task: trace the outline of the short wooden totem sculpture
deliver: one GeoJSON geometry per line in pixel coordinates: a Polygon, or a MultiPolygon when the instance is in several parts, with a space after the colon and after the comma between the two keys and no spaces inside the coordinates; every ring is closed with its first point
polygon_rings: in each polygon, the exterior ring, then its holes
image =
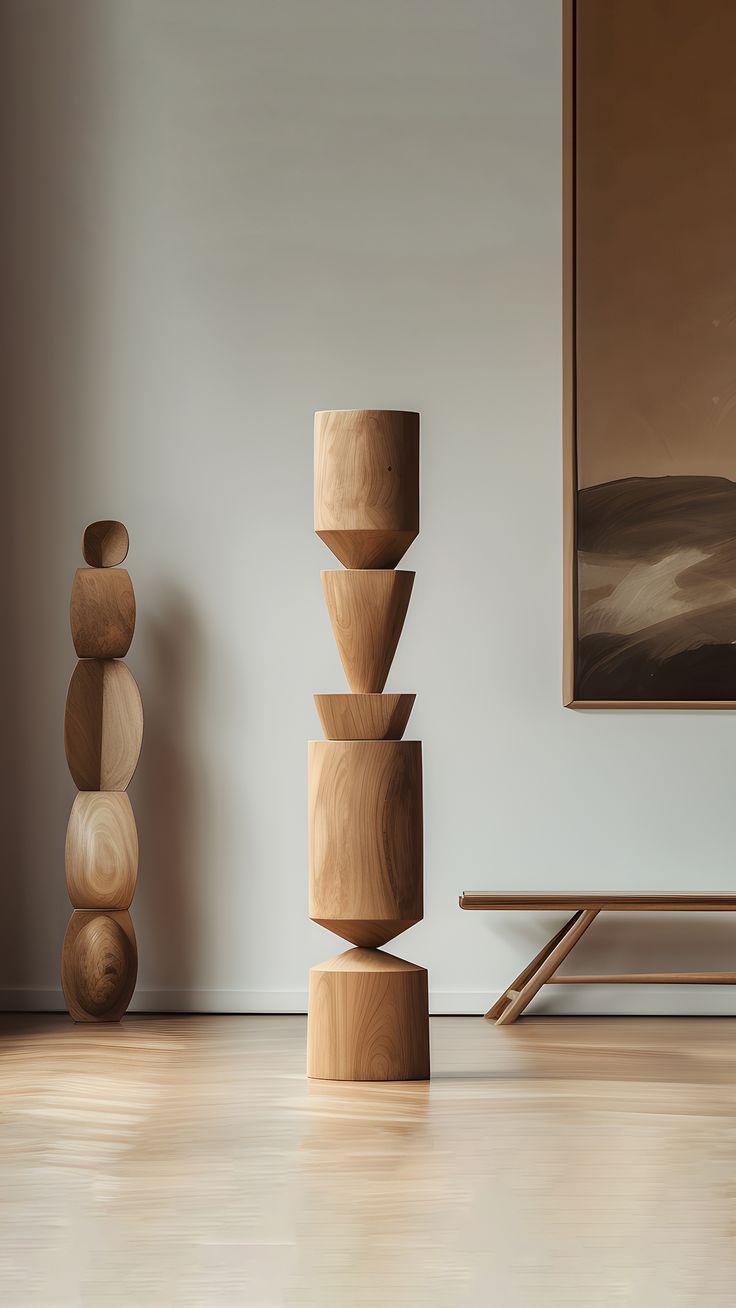
{"type": "Polygon", "coordinates": [[[72,588],[70,614],[72,636],[78,659],[67,693],[64,729],[66,759],[78,792],[68,822],[65,855],[67,889],[73,908],[62,949],[62,985],[69,1012],[76,1021],[118,1021],[126,1010],[134,991],[137,969],[137,946],[129,909],[137,883],[138,841],[134,815],[126,792],[139,758],[143,731],[142,703],[136,680],[122,660],[132,641],[135,623],[135,597],[128,572],[120,566],[128,552],[128,532],[121,522],[98,521],[85,528],[82,553],[89,567],[76,570],[72,588]]]}
{"type": "Polygon", "coordinates": [[[310,970],[307,1074],[314,1078],[356,1080],[409,1080],[429,1077],[428,984],[426,969],[401,960],[379,948],[423,917],[422,743],[402,740],[415,695],[382,693],[405,619],[415,573],[394,569],[419,531],[419,415],[414,413],[357,410],[317,412],[315,419],[315,531],[346,566],[346,570],[322,572],[323,590],[342,662],[352,694],[314,695],[327,740],[309,743],[309,917],[357,946],[310,970]]]}

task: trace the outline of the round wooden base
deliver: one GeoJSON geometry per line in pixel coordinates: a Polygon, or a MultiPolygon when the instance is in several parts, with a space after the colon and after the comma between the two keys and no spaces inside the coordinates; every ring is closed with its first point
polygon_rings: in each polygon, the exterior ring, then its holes
{"type": "Polygon", "coordinates": [[[428,979],[425,969],[378,950],[356,947],[310,970],[307,1075],[312,1078],[334,1080],[367,1081],[422,1080],[429,1078],[428,979]]]}

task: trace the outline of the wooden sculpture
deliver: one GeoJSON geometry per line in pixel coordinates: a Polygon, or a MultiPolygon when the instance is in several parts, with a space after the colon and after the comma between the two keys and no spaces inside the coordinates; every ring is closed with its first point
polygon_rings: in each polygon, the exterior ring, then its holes
{"type": "Polygon", "coordinates": [[[72,807],[66,834],[65,860],[67,889],[73,908],[62,948],[62,985],[69,1012],[76,1021],[118,1021],[126,1011],[136,983],[137,946],[129,909],[135,890],[138,866],[138,840],[134,815],[126,791],[136,767],[142,743],[143,713],[137,682],[121,660],[131,644],[135,623],[135,598],[128,571],[118,566],[127,556],[129,534],[121,522],[100,521],[85,528],[82,551],[89,567],[77,570],[72,587],[70,618],[73,642],[79,659],[68,688],[64,726],[65,751],[69,768],[79,792],[72,807]]]}
{"type": "Polygon", "coordinates": [[[307,1074],[314,1078],[357,1080],[409,1080],[429,1077],[428,983],[426,970],[378,949],[423,917],[422,743],[401,740],[414,702],[414,694],[381,694],[404,623],[415,573],[393,570],[419,531],[419,416],[411,413],[357,410],[319,413],[315,416],[315,531],[350,570],[322,572],[323,589],[338,648],[352,694],[314,695],[327,740],[309,743],[309,918],[358,946],[310,970],[307,1074]]]}

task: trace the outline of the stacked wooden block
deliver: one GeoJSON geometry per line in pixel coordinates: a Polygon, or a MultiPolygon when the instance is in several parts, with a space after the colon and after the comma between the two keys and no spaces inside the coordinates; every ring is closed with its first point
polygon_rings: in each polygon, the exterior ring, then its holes
{"type": "Polygon", "coordinates": [[[62,986],[69,1011],[76,1021],[117,1021],[123,1016],[134,991],[137,969],[137,946],[129,909],[135,890],[138,866],[138,840],[134,815],[126,791],[136,767],[142,743],[143,711],[137,682],[122,659],[129,649],[135,626],[135,598],[129,573],[120,566],[128,552],[128,534],[122,522],[102,521],[89,525],[83,535],[83,555],[89,566],[75,571],[70,608],[72,636],[78,659],[67,693],[64,729],[67,763],[79,792],[72,807],[67,830],[65,856],[67,889],[74,909],[65,936],[62,953],[62,986]]]}
{"type": "Polygon", "coordinates": [[[314,695],[327,740],[309,743],[309,913],[311,918],[356,946],[310,971],[307,1074],[315,1078],[357,1080],[423,1079],[429,1076],[428,972],[379,948],[423,917],[422,743],[402,740],[415,695],[382,693],[404,623],[415,574],[395,567],[419,532],[419,416],[414,413],[354,410],[321,412],[315,415],[315,530],[345,566],[345,570],[322,572],[322,584],[330,618],[351,694],[314,695]]]}

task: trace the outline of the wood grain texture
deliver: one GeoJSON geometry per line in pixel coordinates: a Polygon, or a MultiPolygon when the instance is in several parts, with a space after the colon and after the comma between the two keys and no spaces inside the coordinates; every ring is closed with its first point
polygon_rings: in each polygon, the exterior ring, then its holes
{"type": "Polygon", "coordinates": [[[385,684],[403,627],[415,577],[415,572],[386,570],[339,571],[321,572],[324,595],[338,650],[348,683],[354,693],[381,693],[385,684]]]}
{"type": "Polygon", "coordinates": [[[399,740],[403,736],[416,696],[412,694],[314,694],[314,700],[327,740],[399,740]]]}
{"type": "Polygon", "coordinates": [[[314,529],[347,568],[395,567],[419,531],[419,414],[406,412],[371,410],[324,411],[315,414],[314,483],[314,529]]]}
{"type": "Polygon", "coordinates": [[[72,587],[70,606],[70,624],[75,650],[79,658],[123,658],[128,651],[135,630],[136,608],[134,591],[127,569],[117,568],[82,568],[76,570],[72,587]]]}
{"type": "Polygon", "coordinates": [[[620,911],[736,911],[736,894],[684,894],[674,893],[634,894],[548,893],[544,892],[522,893],[476,892],[463,892],[459,899],[460,907],[467,910],[493,911],[594,909],[620,911]]]}
{"type": "Polygon", "coordinates": [[[135,679],[125,663],[115,660],[86,659],[79,662],[72,675],[67,694],[64,728],[65,751],[69,769],[78,789],[86,791],[97,790],[113,791],[126,789],[137,766],[143,735],[143,712],[140,693],[135,679]]]}
{"type": "Polygon", "coordinates": [[[368,1081],[424,1080],[429,1077],[428,979],[426,970],[377,950],[359,948],[348,951],[310,970],[307,1075],[311,1078],[333,1080],[368,1081]]]}
{"type": "Polygon", "coordinates": [[[415,741],[312,741],[308,746],[309,917],[357,944],[384,943],[423,917],[422,745],[415,741]]]}
{"type": "Polygon", "coordinates": [[[500,1026],[512,1024],[517,1019],[564,959],[570,953],[584,933],[588,930],[595,920],[600,910],[596,909],[584,909],[567,925],[563,933],[548,955],[517,989],[513,988],[507,992],[508,1002],[496,1019],[496,1024],[500,1026]]]}
{"type": "Polygon", "coordinates": [[[102,520],[89,524],[84,530],[82,542],[82,550],[85,561],[93,568],[109,568],[121,564],[127,556],[129,545],[129,539],[127,530],[123,523],[115,520],[102,520]]]}
{"type": "Polygon", "coordinates": [[[68,925],[62,949],[62,985],[69,1012],[75,1021],[94,1022],[118,1022],[125,1012],[134,991],[137,971],[137,949],[132,921],[128,912],[104,913],[74,910],[68,925]]]}
{"type": "Polygon", "coordinates": [[[135,891],[138,866],[138,838],[134,814],[127,794],[119,791],[85,792],[77,793],[70,815],[66,834],[65,859],[67,890],[73,907],[84,909],[124,910],[129,908],[135,891]]]}

